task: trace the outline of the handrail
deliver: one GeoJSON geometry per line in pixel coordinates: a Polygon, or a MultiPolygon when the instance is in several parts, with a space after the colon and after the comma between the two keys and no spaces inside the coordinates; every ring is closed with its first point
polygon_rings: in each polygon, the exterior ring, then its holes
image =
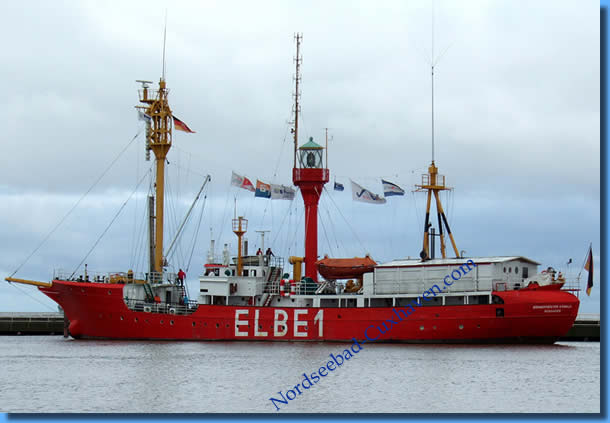
{"type": "Polygon", "coordinates": [[[164,283],[175,284],[178,279],[176,273],[170,272],[152,272],[148,273],[140,272],[89,272],[85,275],[81,275],[77,278],[71,276],[71,272],[60,269],[54,271],[54,280],[60,280],[81,282],[104,283],[144,283],[157,284],[164,283]]]}

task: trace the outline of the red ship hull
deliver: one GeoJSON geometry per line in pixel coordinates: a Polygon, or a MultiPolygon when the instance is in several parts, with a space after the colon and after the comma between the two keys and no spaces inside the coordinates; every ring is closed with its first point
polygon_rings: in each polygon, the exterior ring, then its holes
{"type": "Polygon", "coordinates": [[[410,315],[398,315],[392,307],[356,308],[308,308],[201,305],[191,315],[178,315],[133,311],[127,308],[123,300],[123,285],[113,284],[55,281],[52,287],[38,288],[62,307],[70,322],[70,334],[75,338],[135,339],[160,340],[217,340],[330,341],[374,340],[388,342],[439,343],[487,343],[491,342],[530,343],[553,343],[572,327],[578,311],[579,301],[573,294],[557,289],[527,289],[493,293],[503,299],[504,304],[437,306],[418,306],[410,315]]]}

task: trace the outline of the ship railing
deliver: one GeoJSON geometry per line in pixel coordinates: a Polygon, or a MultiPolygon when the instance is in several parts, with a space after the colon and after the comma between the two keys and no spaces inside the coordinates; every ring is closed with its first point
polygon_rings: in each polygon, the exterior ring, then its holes
{"type": "MultiPolygon", "coordinates": [[[[422,185],[427,186],[432,185],[432,179],[431,174],[427,173],[428,174],[422,174],[422,185]]],[[[444,187],[445,185],[445,177],[444,175],[436,174],[436,180],[434,185],[444,187]]]]}
{"type": "Polygon", "coordinates": [[[175,284],[178,281],[176,273],[170,272],[153,272],[149,273],[139,272],[97,272],[93,271],[75,273],[61,269],[56,269],[53,276],[54,280],[59,280],[83,282],[104,283],[133,283],[131,282],[142,283],[147,282],[152,284],[167,283],[175,284]]]}
{"type": "Polygon", "coordinates": [[[176,284],[178,281],[178,277],[176,273],[170,272],[151,272],[146,274],[146,281],[151,284],[166,284],[164,283],[176,284]]]}
{"type": "Polygon", "coordinates": [[[580,283],[580,277],[575,277],[573,278],[566,278],[564,285],[562,288],[562,290],[571,292],[572,293],[578,297],[581,290],[580,283]]]}
{"type": "MultiPolygon", "coordinates": [[[[316,282],[304,280],[295,282],[294,295],[314,295],[319,286],[316,282]]],[[[263,293],[277,295],[281,294],[280,282],[278,279],[277,281],[265,282],[261,282],[257,284],[260,287],[262,284],[263,293]]],[[[287,295],[293,293],[291,283],[287,282],[284,285],[284,290],[283,292],[287,295]]]]}
{"type": "Polygon", "coordinates": [[[185,303],[180,304],[162,303],[152,303],[144,301],[140,299],[136,299],[124,298],[125,302],[128,308],[133,311],[177,315],[190,315],[197,309],[199,305],[197,301],[190,300],[185,303]]]}

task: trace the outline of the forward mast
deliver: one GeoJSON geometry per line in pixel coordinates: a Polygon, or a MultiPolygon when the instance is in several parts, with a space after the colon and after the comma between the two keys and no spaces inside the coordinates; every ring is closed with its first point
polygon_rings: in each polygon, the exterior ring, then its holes
{"type": "Polygon", "coordinates": [[[147,131],[146,138],[147,160],[151,149],[155,156],[155,192],[154,199],[150,202],[154,202],[154,214],[151,218],[151,228],[155,232],[150,234],[150,271],[154,274],[162,274],[165,263],[163,255],[164,215],[164,187],[166,158],[172,144],[172,112],[169,106],[167,98],[168,91],[163,76],[159,82],[159,89],[155,92],[149,93],[149,87],[150,81],[136,81],[142,84],[139,101],[147,106],[137,106],[151,119],[147,119],[147,131]],[[152,223],[154,218],[154,226],[152,223]]]}

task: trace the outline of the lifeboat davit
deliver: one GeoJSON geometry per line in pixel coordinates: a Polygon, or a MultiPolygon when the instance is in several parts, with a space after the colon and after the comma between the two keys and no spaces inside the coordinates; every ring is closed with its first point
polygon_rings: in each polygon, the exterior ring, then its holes
{"type": "Polygon", "coordinates": [[[326,279],[335,280],[339,279],[360,278],[364,273],[371,272],[377,263],[368,256],[364,257],[346,258],[330,258],[326,255],[325,258],[316,262],[316,265],[320,274],[326,279]]]}

